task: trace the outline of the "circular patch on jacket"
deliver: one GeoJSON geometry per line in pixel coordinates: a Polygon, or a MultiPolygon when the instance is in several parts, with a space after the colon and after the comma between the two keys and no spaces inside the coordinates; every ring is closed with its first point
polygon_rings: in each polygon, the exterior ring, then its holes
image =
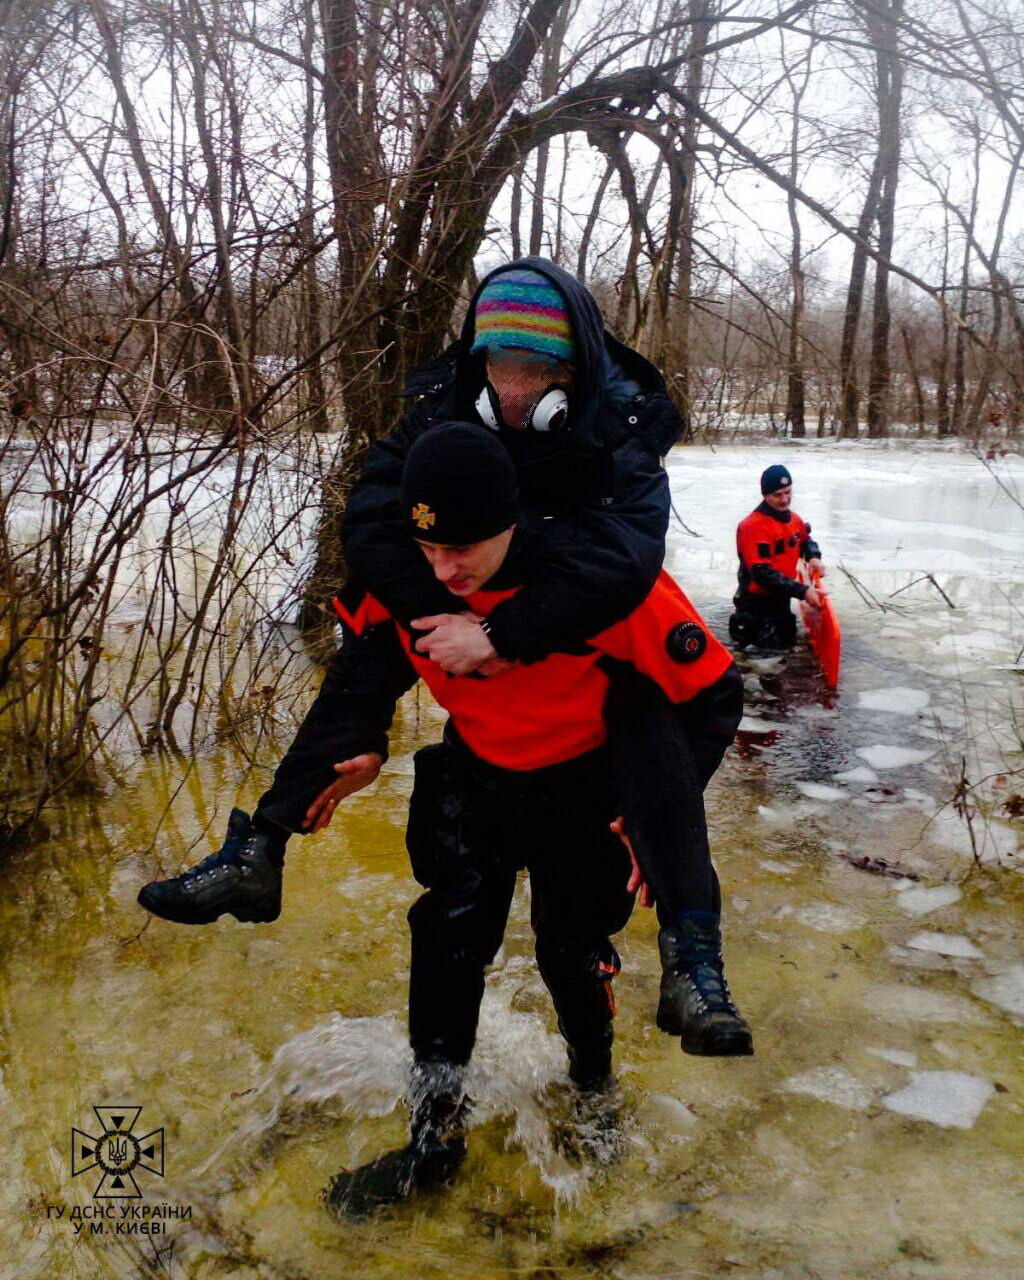
{"type": "Polygon", "coordinates": [[[693,622],[683,622],[672,628],[666,638],[666,649],[670,658],[677,663],[685,664],[697,661],[704,653],[707,647],[707,635],[700,625],[693,622]]]}

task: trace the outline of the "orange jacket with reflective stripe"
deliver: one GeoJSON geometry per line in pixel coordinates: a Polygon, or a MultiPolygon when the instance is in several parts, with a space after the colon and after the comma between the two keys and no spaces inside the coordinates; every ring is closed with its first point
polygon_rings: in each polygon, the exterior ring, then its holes
{"type": "MultiPolygon", "coordinates": [[[[607,734],[602,710],[610,679],[600,665],[603,657],[625,661],[655,680],[674,704],[688,701],[721,677],[733,661],[730,654],[714,636],[678,585],[663,570],[648,596],[630,616],[589,641],[589,651],[579,654],[556,653],[534,663],[517,665],[495,677],[451,676],[412,648],[414,638],[401,626],[396,627],[408,660],[439,703],[449,713],[460,736],[474,753],[497,767],[523,772],[567,761],[602,745],[607,734]]],[[[366,596],[353,614],[334,602],[343,620],[359,635],[367,627],[393,619],[373,596],[366,596]]],[[[474,593],[466,600],[471,610],[484,617],[517,589],[474,593]]]]}

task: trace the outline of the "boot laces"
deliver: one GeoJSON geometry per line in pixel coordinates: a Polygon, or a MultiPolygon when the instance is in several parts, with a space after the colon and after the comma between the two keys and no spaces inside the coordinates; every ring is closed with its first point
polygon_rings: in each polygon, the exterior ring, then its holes
{"type": "Polygon", "coordinates": [[[244,874],[249,874],[251,868],[240,860],[254,856],[257,833],[250,832],[243,842],[236,836],[228,835],[221,849],[209,855],[182,875],[182,880],[191,883],[198,883],[224,875],[230,867],[238,868],[244,874]]]}
{"type": "Polygon", "coordinates": [[[721,959],[717,956],[708,956],[699,960],[687,968],[686,972],[703,1009],[712,1012],[727,1012],[733,1014],[737,1013],[723,972],[721,959]]]}

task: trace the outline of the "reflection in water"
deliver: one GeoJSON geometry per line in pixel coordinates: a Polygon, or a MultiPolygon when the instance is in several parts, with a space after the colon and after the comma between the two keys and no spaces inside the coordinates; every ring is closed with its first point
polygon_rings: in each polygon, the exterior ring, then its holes
{"type": "MultiPolygon", "coordinates": [[[[801,510],[822,541],[847,647],[839,697],[827,706],[809,655],[743,657],[748,702],[743,744],[728,756],[708,795],[712,840],[727,899],[726,946],[731,984],[754,1025],[758,1055],[742,1061],[688,1059],[652,1025],[658,985],[654,920],[639,911],[623,935],[616,1056],[622,1098],[610,1117],[577,1114],[561,1045],[533,960],[526,886],[521,887],[487,993],[468,1088],[474,1103],[467,1161],[455,1186],[368,1222],[339,1225],[318,1204],[329,1178],[405,1141],[408,1054],[403,1020],[408,964],[405,913],[416,896],[402,842],[413,749],[437,736],[442,719],[424,694],[410,694],[400,711],[386,774],[325,833],[288,850],[283,917],[273,925],[184,929],[143,918],[133,899],[143,881],[186,865],[214,845],[232,803],[253,801],[277,748],[254,741],[255,763],[226,745],[187,764],[171,756],[138,759],[99,794],[75,798],[51,816],[52,837],[7,864],[0,907],[0,1068],[6,1176],[0,1183],[0,1276],[249,1278],[615,1276],[662,1280],[665,1276],[1006,1278],[1020,1272],[1024,974],[1019,959],[1024,894],[1017,834],[1000,805],[1015,786],[1010,706],[1020,704],[1013,646],[1024,575],[1013,518],[969,457],[808,449],[789,457],[801,510]],[[130,1101],[166,1131],[166,1178],[143,1185],[145,1202],[192,1205],[193,1222],[155,1241],[75,1232],[45,1206],[88,1204],[90,1193],[71,1178],[67,1135],[101,1104],[130,1101]],[[957,604],[953,612],[926,583],[894,598],[901,611],[870,609],[836,569],[840,559],[881,600],[927,569],[957,604]],[[963,757],[973,781],[974,837],[983,864],[972,869],[970,832],[950,802],[963,757]]],[[[669,564],[721,632],[735,576],[732,530],[741,510],[690,508],[687,489],[712,477],[722,493],[742,493],[766,462],[763,450],[681,451],[669,462],[678,507],[701,538],[674,537],[669,564]]]]}

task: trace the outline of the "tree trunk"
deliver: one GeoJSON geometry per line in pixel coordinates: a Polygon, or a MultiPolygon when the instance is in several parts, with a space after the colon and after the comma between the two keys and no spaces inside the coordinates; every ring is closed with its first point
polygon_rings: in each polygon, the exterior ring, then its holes
{"type": "Polygon", "coordinates": [[[879,146],[878,157],[881,180],[878,207],[878,250],[882,257],[876,260],[873,304],[871,354],[868,383],[867,425],[869,437],[878,438],[888,434],[889,424],[888,400],[890,377],[889,345],[891,324],[888,260],[891,256],[894,241],[895,201],[899,176],[902,87],[902,69],[896,29],[902,15],[902,0],[893,0],[888,9],[873,16],[871,24],[875,29],[879,118],[879,146]]]}

